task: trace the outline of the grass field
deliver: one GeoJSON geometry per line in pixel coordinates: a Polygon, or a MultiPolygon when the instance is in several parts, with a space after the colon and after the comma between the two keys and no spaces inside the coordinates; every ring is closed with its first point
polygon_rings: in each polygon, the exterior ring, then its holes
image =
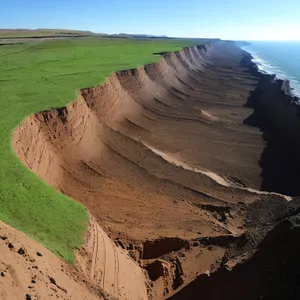
{"type": "Polygon", "coordinates": [[[16,29],[12,30],[6,29],[0,29],[0,39],[3,38],[24,38],[37,37],[58,36],[66,36],[71,35],[69,36],[88,35],[95,35],[91,32],[87,31],[72,30],[56,29],[38,29],[34,30],[24,29],[16,29]]]}
{"type": "Polygon", "coordinates": [[[36,175],[26,168],[16,156],[12,147],[12,133],[14,129],[25,118],[35,112],[55,107],[63,106],[76,98],[76,89],[98,85],[103,82],[114,71],[136,67],[159,60],[161,57],[152,53],[178,50],[184,46],[198,44],[199,40],[155,40],[149,41],[94,39],[54,41],[41,43],[0,46],[0,195],[0,219],[24,232],[44,245],[59,256],[74,264],[74,249],[80,247],[83,241],[83,236],[88,224],[88,216],[85,208],[78,203],[55,191],[39,179],[36,175]]]}

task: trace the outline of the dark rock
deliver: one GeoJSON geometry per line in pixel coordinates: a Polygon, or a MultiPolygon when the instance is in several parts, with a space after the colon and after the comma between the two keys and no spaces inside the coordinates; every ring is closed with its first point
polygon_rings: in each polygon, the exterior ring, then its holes
{"type": "Polygon", "coordinates": [[[1,236],[2,241],[3,240],[7,240],[7,236],[1,236]]]}
{"type": "Polygon", "coordinates": [[[39,252],[35,253],[38,254],[36,255],[42,257],[42,254],[39,252]]]}
{"type": "Polygon", "coordinates": [[[3,278],[5,276],[4,272],[2,272],[0,273],[3,278]]]}
{"type": "Polygon", "coordinates": [[[32,300],[31,295],[27,294],[26,295],[25,299],[27,300],[31,300],[31,298],[32,300]]]}
{"type": "Polygon", "coordinates": [[[56,280],[52,277],[49,278],[51,283],[55,285],[57,285],[56,282],[56,280]]]}
{"type": "Polygon", "coordinates": [[[13,249],[14,247],[12,243],[9,243],[8,246],[9,249],[13,249]]]}
{"type": "Polygon", "coordinates": [[[125,247],[122,241],[120,240],[118,240],[117,243],[122,249],[125,249],[125,247]]]}
{"type": "Polygon", "coordinates": [[[179,259],[177,257],[176,259],[176,269],[179,275],[183,275],[183,270],[182,265],[179,259]]]}
{"type": "Polygon", "coordinates": [[[130,243],[128,249],[129,250],[134,250],[134,246],[133,243],[130,243]]]}
{"type": "Polygon", "coordinates": [[[17,253],[21,255],[24,255],[25,254],[25,250],[22,246],[18,251],[17,253]]]}
{"type": "Polygon", "coordinates": [[[136,256],[134,252],[133,251],[129,251],[129,255],[132,259],[136,261],[136,256]]]}
{"type": "Polygon", "coordinates": [[[173,282],[173,289],[175,290],[181,286],[184,282],[182,277],[183,273],[182,265],[179,259],[177,258],[176,257],[175,268],[176,266],[175,272],[175,276],[173,282]]]}

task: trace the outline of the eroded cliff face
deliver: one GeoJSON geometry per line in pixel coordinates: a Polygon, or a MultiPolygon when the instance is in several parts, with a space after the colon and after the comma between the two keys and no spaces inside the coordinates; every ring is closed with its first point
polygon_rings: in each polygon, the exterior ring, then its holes
{"type": "Polygon", "coordinates": [[[245,120],[246,124],[259,127],[263,133],[263,137],[267,143],[261,158],[260,162],[262,169],[262,189],[270,191],[276,191],[284,194],[293,195],[300,195],[299,177],[300,165],[299,161],[300,141],[298,137],[300,133],[300,112],[299,99],[293,95],[288,81],[284,81],[276,78],[275,75],[270,75],[259,72],[258,68],[251,60],[251,55],[246,54],[241,63],[248,66],[250,73],[259,78],[259,83],[256,89],[252,93],[246,104],[249,107],[254,108],[254,112],[249,118],[245,120]]]}
{"type": "MultiPolygon", "coordinates": [[[[297,212],[298,203],[282,194],[293,195],[289,186],[285,189],[275,188],[271,177],[276,169],[276,159],[263,161],[273,168],[261,176],[268,169],[261,162],[271,142],[265,142],[260,133],[264,127],[273,128],[270,122],[262,122],[266,113],[269,120],[285,119],[278,113],[286,106],[278,100],[286,97],[279,82],[258,73],[247,54],[232,43],[218,43],[213,45],[192,47],[173,53],[164,53],[160,62],[135,69],[121,71],[110,76],[103,85],[78,91],[78,99],[63,108],[44,111],[28,117],[14,132],[14,148],[21,160],[40,177],[56,189],[82,203],[88,208],[92,216],[84,247],[78,255],[78,265],[82,273],[92,282],[113,296],[122,299],[164,299],[171,297],[178,299],[199,299],[201,293],[208,299],[218,299],[220,295],[202,287],[212,279],[240,267],[246,274],[249,269],[247,264],[239,267],[241,263],[249,260],[262,248],[260,242],[280,221],[297,212]],[[277,96],[276,109],[267,110],[273,103],[270,98],[277,96]]],[[[241,299],[246,290],[243,285],[231,299],[241,299]]]]}

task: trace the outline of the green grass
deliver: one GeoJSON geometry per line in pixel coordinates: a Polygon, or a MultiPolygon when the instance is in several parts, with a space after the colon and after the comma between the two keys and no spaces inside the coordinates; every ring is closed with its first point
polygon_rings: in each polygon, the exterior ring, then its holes
{"type": "Polygon", "coordinates": [[[81,247],[83,240],[83,236],[88,224],[88,215],[84,207],[77,202],[55,191],[24,166],[15,154],[12,148],[12,133],[16,126],[21,123],[23,119],[35,112],[55,107],[63,106],[75,98],[77,89],[101,84],[114,71],[132,68],[158,61],[161,57],[152,53],[180,50],[183,46],[198,44],[199,40],[161,40],[147,41],[125,40],[78,39],[29,44],[1,46],[0,51],[0,194],[0,219],[25,233],[41,243],[57,255],[74,264],[74,249],[81,247]]]}
{"type": "Polygon", "coordinates": [[[95,35],[91,32],[87,31],[72,30],[58,29],[50,29],[22,30],[15,29],[15,30],[4,29],[0,29],[0,39],[3,38],[19,38],[40,37],[54,36],[67,35],[75,35],[73,36],[80,35],[95,35]]]}

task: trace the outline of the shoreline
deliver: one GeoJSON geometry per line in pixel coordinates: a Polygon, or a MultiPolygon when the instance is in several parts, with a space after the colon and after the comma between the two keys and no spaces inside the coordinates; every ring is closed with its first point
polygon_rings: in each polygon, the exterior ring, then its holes
{"type": "Polygon", "coordinates": [[[248,44],[250,45],[243,46],[243,45],[239,46],[242,50],[247,52],[251,57],[252,63],[254,63],[257,67],[259,72],[263,74],[275,76],[276,79],[281,80],[287,82],[289,87],[291,96],[299,98],[299,102],[300,100],[300,74],[298,78],[294,76],[295,75],[287,74],[285,70],[282,69],[282,67],[274,65],[273,63],[268,60],[267,61],[263,58],[262,58],[258,55],[255,54],[250,50],[246,48],[252,44],[250,43],[248,44]]]}
{"type": "Polygon", "coordinates": [[[289,80],[276,79],[276,75],[268,74],[260,71],[257,65],[252,60],[252,56],[249,52],[245,51],[245,55],[241,63],[249,68],[249,72],[254,76],[259,77],[259,83],[256,89],[252,93],[245,106],[250,107],[254,109],[253,115],[245,122],[249,125],[258,127],[263,133],[263,137],[267,143],[267,151],[271,151],[272,163],[275,165],[279,164],[280,168],[276,170],[269,161],[265,166],[266,170],[273,179],[273,183],[266,183],[264,188],[275,190],[277,192],[284,193],[289,189],[291,195],[295,196],[300,194],[300,190],[297,186],[296,179],[300,174],[298,154],[300,150],[300,143],[297,138],[300,132],[300,101],[299,97],[293,95],[289,80]],[[276,173],[271,175],[272,172],[276,173]]]}
{"type": "MultiPolygon", "coordinates": [[[[247,300],[260,299],[296,299],[299,295],[299,289],[296,283],[299,246],[298,239],[298,226],[299,200],[295,197],[290,204],[296,208],[295,212],[290,211],[281,218],[275,218],[274,203],[270,197],[266,202],[266,207],[268,214],[277,220],[275,225],[266,232],[259,234],[265,236],[250,256],[246,257],[231,268],[223,266],[209,276],[202,274],[168,300],[195,299],[197,294],[206,299],[213,299],[236,300],[243,299],[247,300]]],[[[300,128],[300,108],[298,104],[298,98],[291,94],[289,82],[279,79],[272,75],[260,72],[257,65],[252,60],[251,54],[244,50],[244,56],[241,63],[249,69],[249,73],[257,77],[259,81],[255,89],[251,94],[245,106],[253,109],[253,113],[245,121],[245,125],[259,128],[266,143],[260,163],[263,169],[262,176],[269,176],[268,181],[264,183],[266,187],[272,181],[270,188],[289,189],[296,197],[300,192],[297,186],[300,172],[297,156],[299,148],[298,135],[300,128]],[[281,180],[288,184],[280,186],[281,180]]],[[[263,219],[264,212],[259,209],[256,213],[258,219],[263,219]]],[[[251,234],[258,234],[253,230],[251,234]]]]}

